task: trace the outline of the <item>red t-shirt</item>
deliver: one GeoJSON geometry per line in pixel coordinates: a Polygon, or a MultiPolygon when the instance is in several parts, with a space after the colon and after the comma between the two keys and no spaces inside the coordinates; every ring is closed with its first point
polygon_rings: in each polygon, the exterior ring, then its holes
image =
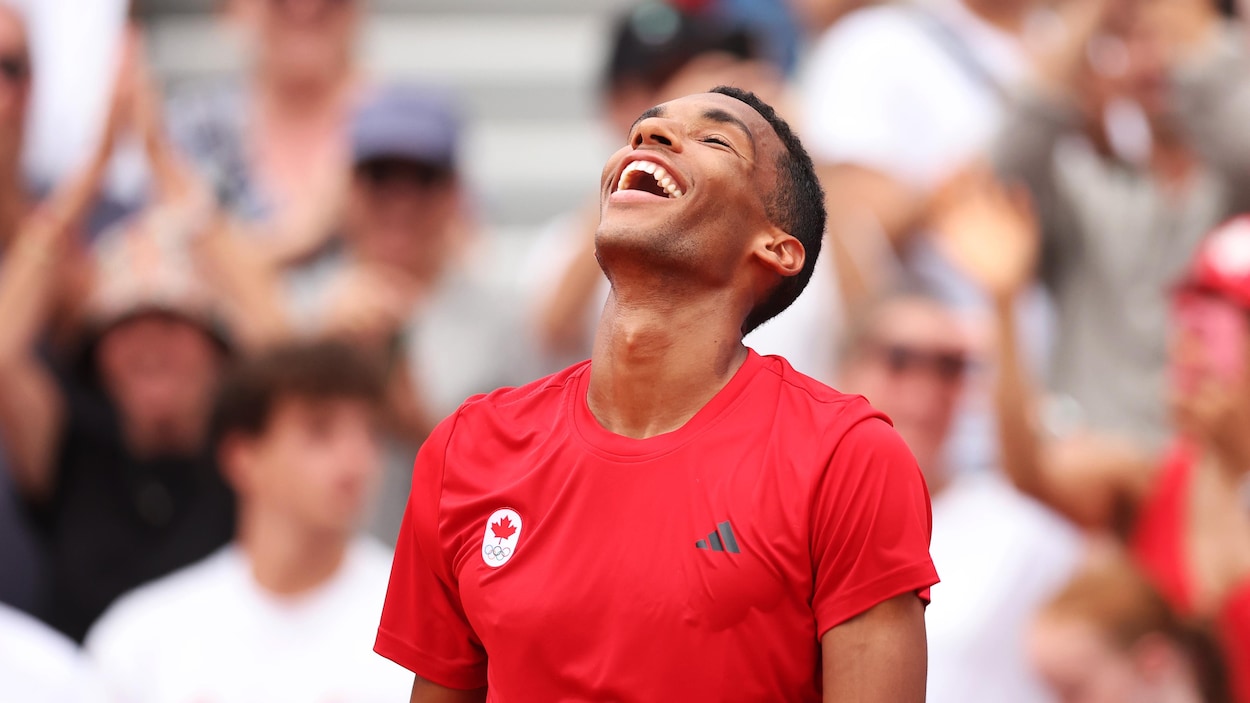
{"type": "Polygon", "coordinates": [[[928,553],[932,519],[927,490],[914,459],[890,424],[861,397],[843,395],[794,371],[783,359],[751,354],[732,380],[680,430],[640,441],[603,430],[587,408],[588,361],[527,386],[472,398],[432,433],[417,458],[375,650],[426,679],[451,688],[489,687],[490,701],[819,701],[821,692],[819,639],[827,630],[885,600],[912,591],[923,597],[938,579],[928,553]]]}

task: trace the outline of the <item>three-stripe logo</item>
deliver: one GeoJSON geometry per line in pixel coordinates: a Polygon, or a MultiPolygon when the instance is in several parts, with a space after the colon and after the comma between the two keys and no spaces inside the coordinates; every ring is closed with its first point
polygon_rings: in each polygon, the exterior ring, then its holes
{"type": "Polygon", "coordinates": [[[717,529],[711,532],[706,539],[696,540],[696,548],[717,552],[740,553],[740,549],[731,525],[729,521],[723,521],[717,524],[717,529]]]}

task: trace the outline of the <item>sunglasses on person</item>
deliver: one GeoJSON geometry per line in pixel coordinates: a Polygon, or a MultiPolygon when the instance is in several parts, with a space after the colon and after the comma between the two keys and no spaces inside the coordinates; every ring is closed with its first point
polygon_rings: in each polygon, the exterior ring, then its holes
{"type": "MultiPolygon", "coordinates": [[[[315,0],[318,4],[317,9],[323,12],[354,4],[358,0],[315,0]]],[[[307,2],[310,0],[269,0],[270,5],[282,11],[288,11],[294,9],[300,2],[307,2]]]]}
{"type": "Polygon", "coordinates": [[[7,82],[13,84],[25,82],[28,78],[30,73],[30,66],[26,56],[14,53],[15,54],[0,54],[0,76],[7,82]]]}
{"type": "Polygon", "coordinates": [[[438,166],[400,159],[376,159],[357,165],[356,173],[372,188],[385,188],[397,185],[415,185],[425,189],[451,181],[451,173],[448,169],[438,166]]]}
{"type": "Polygon", "coordinates": [[[928,374],[944,382],[951,383],[961,381],[973,367],[973,362],[965,352],[953,350],[936,350],[922,349],[899,344],[879,344],[875,353],[893,376],[920,372],[928,374]]]}

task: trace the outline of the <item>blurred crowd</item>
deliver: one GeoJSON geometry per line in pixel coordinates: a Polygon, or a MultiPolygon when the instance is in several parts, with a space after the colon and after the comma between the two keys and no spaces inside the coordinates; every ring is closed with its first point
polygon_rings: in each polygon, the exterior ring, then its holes
{"type": "MultiPolygon", "coordinates": [[[[0,699],[19,701],[406,701],[412,677],[371,652],[413,457],[429,429],[470,395],[525,382],[587,357],[608,286],[595,260],[596,187],[533,235],[508,281],[486,266],[463,151],[470,114],[453,87],[381,81],[364,70],[358,40],[367,0],[229,0],[216,11],[249,38],[245,71],[168,91],[147,59],[143,26],[99,24],[111,77],[93,144],[61,178],[30,172],[28,134],[56,121],[31,106],[45,73],[31,28],[41,3],[0,0],[0,699]],[[113,164],[124,150],[142,154],[144,185],[118,196],[113,164]]],[[[845,392],[862,394],[891,418],[921,464],[933,498],[933,557],[941,578],[928,609],[929,700],[939,703],[1250,703],[1250,215],[1250,59],[1249,3],[1175,0],[648,0],[623,8],[602,40],[606,57],[597,97],[605,128],[622,137],[644,109],[721,83],[752,89],[797,125],[829,193],[826,253],[799,302],[747,338],[747,344],[845,392]]]]}

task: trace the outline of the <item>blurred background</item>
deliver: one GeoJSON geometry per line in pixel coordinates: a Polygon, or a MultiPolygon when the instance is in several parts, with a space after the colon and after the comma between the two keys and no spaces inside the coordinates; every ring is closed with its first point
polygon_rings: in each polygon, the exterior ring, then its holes
{"type": "Polygon", "coordinates": [[[930,701],[970,703],[1250,703],[1250,217],[1250,38],[1237,0],[91,0],[0,0],[0,701],[405,701],[412,677],[370,652],[417,450],[432,427],[469,396],[535,379],[588,357],[607,285],[593,257],[601,167],[645,108],[724,83],[756,91],[794,126],[818,165],[830,215],[824,252],[802,298],[745,340],[844,392],[862,394],[889,416],[920,462],[933,497],[933,556],[942,580],[929,607],[930,701]]]}

